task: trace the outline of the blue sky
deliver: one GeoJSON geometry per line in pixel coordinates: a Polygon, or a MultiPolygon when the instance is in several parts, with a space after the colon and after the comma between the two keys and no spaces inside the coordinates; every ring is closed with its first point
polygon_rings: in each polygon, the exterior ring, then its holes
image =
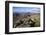
{"type": "Polygon", "coordinates": [[[13,7],[13,12],[21,13],[26,12],[36,13],[40,13],[40,8],[34,7],[13,7]]]}

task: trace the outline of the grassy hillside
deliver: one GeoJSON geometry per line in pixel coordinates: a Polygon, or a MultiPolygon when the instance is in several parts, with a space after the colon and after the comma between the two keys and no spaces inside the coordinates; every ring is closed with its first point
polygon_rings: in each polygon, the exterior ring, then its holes
{"type": "Polygon", "coordinates": [[[18,28],[25,27],[40,27],[40,14],[34,14],[30,15],[32,14],[29,15],[27,14],[25,15],[13,16],[13,28],[17,28],[18,26],[18,28]]]}

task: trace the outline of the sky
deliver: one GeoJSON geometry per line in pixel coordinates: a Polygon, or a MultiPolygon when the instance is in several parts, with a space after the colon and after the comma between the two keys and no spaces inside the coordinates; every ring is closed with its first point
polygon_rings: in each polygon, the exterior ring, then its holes
{"type": "Polygon", "coordinates": [[[13,12],[16,13],[14,12],[21,13],[26,12],[24,13],[28,12],[35,13],[40,13],[40,8],[34,7],[13,7],[13,12]]]}

